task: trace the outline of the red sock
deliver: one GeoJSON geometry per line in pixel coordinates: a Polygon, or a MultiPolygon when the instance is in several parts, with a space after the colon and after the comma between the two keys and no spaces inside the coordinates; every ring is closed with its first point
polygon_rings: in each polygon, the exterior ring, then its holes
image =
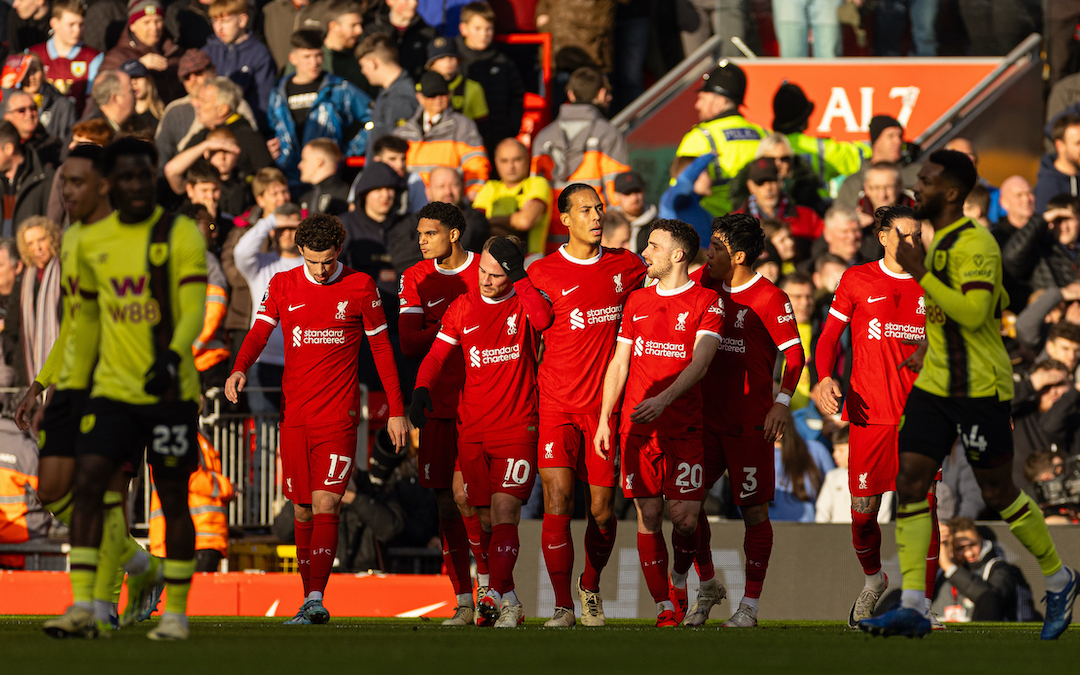
{"type": "Polygon", "coordinates": [[[704,582],[715,578],[715,571],[712,557],[711,544],[711,528],[705,510],[701,509],[699,513],[698,525],[699,539],[696,556],[694,560],[695,568],[699,577],[700,581],[704,582]]]}
{"type": "Polygon", "coordinates": [[[324,592],[334,562],[338,540],[338,534],[339,516],[331,514],[315,514],[312,522],[310,570],[310,591],[324,592]]]}
{"type": "Polygon", "coordinates": [[[513,571],[519,554],[519,538],[517,525],[511,524],[501,524],[492,526],[491,538],[489,552],[490,557],[489,562],[491,588],[503,595],[514,589],[513,571]]]}
{"type": "Polygon", "coordinates": [[[744,538],[744,550],[746,558],[745,567],[746,577],[745,598],[759,598],[761,593],[769,562],[773,543],[773,529],[770,520],[766,520],[756,525],[747,527],[744,538]]]}
{"type": "Polygon", "coordinates": [[[472,593],[472,585],[469,560],[468,536],[461,516],[440,520],[440,531],[442,536],[443,550],[443,557],[446,569],[456,595],[472,593]]]}
{"type": "Polygon", "coordinates": [[[694,532],[688,536],[680,534],[679,530],[673,528],[672,533],[673,562],[672,567],[673,572],[680,574],[686,574],[694,560],[699,546],[700,538],[700,530],[695,528],[694,532]]]}
{"type": "Polygon", "coordinates": [[[542,528],[541,545],[546,568],[554,590],[556,607],[570,608],[574,607],[570,586],[570,577],[572,572],[574,559],[574,549],[571,539],[570,521],[572,516],[544,514],[542,528]]]}
{"type": "Polygon", "coordinates": [[[295,530],[295,540],[297,552],[297,561],[299,573],[302,579],[304,598],[306,598],[310,590],[310,549],[313,525],[311,521],[303,522],[298,520],[294,520],[295,530]]]}
{"type": "Polygon", "coordinates": [[[668,601],[670,596],[669,590],[668,567],[668,551],[662,533],[645,534],[638,532],[637,537],[637,546],[642,570],[651,596],[656,603],[668,601]]]}
{"type": "Polygon", "coordinates": [[[462,518],[467,534],[469,546],[476,562],[477,574],[489,575],[488,562],[488,551],[491,537],[491,533],[484,532],[478,514],[462,518]]]}
{"type": "Polygon", "coordinates": [[[932,530],[931,539],[926,557],[925,597],[932,599],[938,571],[938,561],[940,550],[940,536],[938,516],[936,508],[936,495],[928,492],[927,496],[932,520],[932,530]]]}
{"type": "Polygon", "coordinates": [[[615,539],[617,520],[612,519],[611,526],[608,530],[601,529],[593,518],[589,518],[584,540],[584,546],[586,555],[585,566],[581,579],[581,585],[585,590],[598,591],[601,572],[609,561],[612,552],[615,539]]]}
{"type": "Polygon", "coordinates": [[[880,552],[881,544],[881,531],[877,519],[877,514],[861,513],[851,509],[852,521],[852,539],[854,548],[865,575],[872,575],[881,570],[880,552]]]}

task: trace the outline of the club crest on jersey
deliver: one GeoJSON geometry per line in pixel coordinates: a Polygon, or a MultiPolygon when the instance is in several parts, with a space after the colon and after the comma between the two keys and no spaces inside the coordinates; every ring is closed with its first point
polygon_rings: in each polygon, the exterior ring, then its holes
{"type": "Polygon", "coordinates": [[[733,328],[739,329],[743,329],[746,315],[748,311],[748,308],[739,309],[736,315],[736,320],[733,328]]]}
{"type": "Polygon", "coordinates": [[[620,274],[613,275],[612,279],[614,283],[616,293],[622,293],[624,289],[622,279],[622,273],[618,273],[620,274]]]}
{"type": "Polygon", "coordinates": [[[544,459],[553,459],[553,450],[554,442],[550,442],[545,445],[545,452],[544,459]]]}
{"type": "Polygon", "coordinates": [[[686,321],[689,315],[690,311],[686,311],[678,314],[676,323],[675,330],[680,331],[686,331],[686,321]]]}
{"type": "Polygon", "coordinates": [[[925,296],[920,296],[918,301],[917,314],[922,315],[926,315],[925,302],[925,296]]]}
{"type": "Polygon", "coordinates": [[[516,335],[518,331],[517,324],[517,313],[509,316],[506,321],[507,331],[507,335],[511,336],[516,335]]]}
{"type": "Polygon", "coordinates": [[[858,475],[859,481],[859,490],[868,490],[868,483],[867,485],[868,478],[868,472],[863,472],[858,475]]]}
{"type": "Polygon", "coordinates": [[[942,271],[946,266],[948,253],[945,251],[938,250],[934,252],[933,266],[936,271],[942,271]]]}
{"type": "Polygon", "coordinates": [[[335,320],[342,321],[346,321],[346,311],[348,303],[348,299],[337,303],[337,311],[335,316],[335,320]]]}
{"type": "Polygon", "coordinates": [[[86,75],[87,71],[87,62],[83,61],[73,61],[70,65],[70,72],[74,78],[79,79],[86,75]]]}
{"type": "Polygon", "coordinates": [[[634,473],[628,473],[625,477],[625,485],[624,490],[633,490],[633,483],[634,473]]]}
{"type": "Polygon", "coordinates": [[[158,243],[152,243],[149,248],[149,259],[152,265],[156,267],[160,267],[167,261],[169,252],[169,247],[168,243],[160,242],[158,243]]]}

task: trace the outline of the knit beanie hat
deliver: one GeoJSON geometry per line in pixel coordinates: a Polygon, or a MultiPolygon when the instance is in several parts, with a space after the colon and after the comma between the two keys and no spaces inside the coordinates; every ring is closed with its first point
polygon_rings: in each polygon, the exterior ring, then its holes
{"type": "Polygon", "coordinates": [[[896,127],[901,129],[902,134],[903,128],[899,121],[892,117],[885,115],[875,115],[871,120],[869,124],[870,143],[873,145],[884,130],[891,127],[896,127]]]}
{"type": "Polygon", "coordinates": [[[160,0],[130,0],[128,7],[128,25],[130,25],[147,15],[162,14],[162,6],[160,0]]]}

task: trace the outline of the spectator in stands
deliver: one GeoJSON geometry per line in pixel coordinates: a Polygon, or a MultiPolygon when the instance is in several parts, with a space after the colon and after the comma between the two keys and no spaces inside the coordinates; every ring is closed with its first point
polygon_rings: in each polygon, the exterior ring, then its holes
{"type": "Polygon", "coordinates": [[[135,100],[135,107],[133,119],[139,119],[150,129],[156,131],[164,111],[164,104],[158,95],[154,81],[146,67],[138,61],[131,60],[123,64],[121,68],[131,79],[133,93],[135,100]]]}
{"type": "Polygon", "coordinates": [[[219,251],[222,242],[218,240],[219,229],[206,208],[198,204],[181,212],[194,220],[206,242],[207,286],[203,330],[192,346],[196,368],[200,375],[200,385],[203,392],[215,387],[223,387],[228,375],[231,356],[228,346],[228,336],[223,324],[227,314],[230,289],[218,256],[214,251],[219,251]]]}
{"type": "Polygon", "coordinates": [[[499,179],[486,182],[473,201],[473,207],[485,213],[493,236],[521,235],[525,239],[527,254],[541,254],[545,251],[550,214],[553,205],[551,187],[547,180],[541,176],[530,176],[530,159],[528,149],[515,138],[506,138],[495,150],[495,164],[499,179]]]}
{"type": "MultiPolygon", "coordinates": [[[[774,443],[775,483],[775,497],[769,506],[769,518],[775,521],[815,522],[815,504],[824,476],[835,466],[827,448],[818,441],[803,439],[798,433],[785,433],[782,438],[774,443]]],[[[795,422],[788,411],[788,428],[793,430],[795,422]]]]}
{"type": "Polygon", "coordinates": [[[984,186],[980,184],[976,184],[972,189],[965,201],[963,207],[963,215],[989,230],[993,229],[993,224],[988,216],[991,206],[991,196],[989,190],[984,186]]]}
{"type": "MultiPolygon", "coordinates": [[[[672,162],[669,173],[674,182],[661,196],[658,211],[659,219],[677,219],[692,225],[703,243],[711,240],[711,227],[713,216],[701,204],[703,199],[708,198],[712,193],[712,181],[708,167],[715,162],[717,155],[708,153],[696,158],[676,156],[672,162]]],[[[648,240],[641,242],[641,232],[638,237],[632,240],[635,252],[642,252],[648,240]]]]}
{"type": "Polygon", "coordinates": [[[230,129],[222,128],[210,132],[202,142],[192,145],[165,164],[164,173],[170,187],[178,195],[186,193],[184,188],[187,170],[200,159],[209,160],[218,173],[221,183],[222,199],[229,202],[229,208],[222,204],[222,211],[235,216],[246,211],[248,199],[239,192],[250,192],[246,177],[253,174],[240,174],[237,168],[238,160],[242,151],[230,129]],[[227,191],[230,197],[226,200],[224,196],[227,191]]]}
{"type": "Polygon", "coordinates": [[[483,211],[473,208],[465,201],[463,179],[456,170],[443,167],[438,167],[432,171],[430,184],[426,189],[426,202],[438,201],[451,204],[463,211],[466,227],[459,240],[465,249],[480,254],[484,244],[490,236],[490,226],[483,211]]]}
{"type": "Polygon", "coordinates": [[[384,0],[388,11],[378,11],[367,25],[368,35],[379,33],[386,34],[393,39],[398,50],[401,66],[414,78],[419,78],[423,72],[424,66],[427,60],[427,46],[437,35],[435,29],[428,25],[416,11],[417,4],[415,0],[384,0]]]}
{"type": "Polygon", "coordinates": [[[804,242],[807,247],[822,234],[824,223],[820,216],[810,208],[796,204],[790,197],[781,190],[777,164],[773,159],[763,157],[752,162],[748,171],[746,186],[750,194],[749,198],[735,210],[740,213],[747,213],[759,219],[776,219],[786,224],[795,238],[804,242]]]}
{"type": "MultiPolygon", "coordinates": [[[[572,73],[566,87],[568,102],[562,105],[555,120],[536,135],[533,142],[533,174],[545,177],[553,186],[553,199],[556,203],[563,188],[571,183],[580,182],[592,186],[607,206],[618,202],[614,189],[614,177],[630,170],[627,147],[621,133],[604,118],[604,111],[610,98],[610,86],[603,74],[594,68],[582,67],[572,73]]],[[[569,240],[568,230],[555,213],[552,217],[546,250],[550,253],[569,240]]]]}
{"type": "Polygon", "coordinates": [[[38,104],[39,120],[41,124],[49,134],[65,142],[70,138],[71,130],[77,119],[74,104],[45,79],[41,61],[36,55],[30,54],[23,57],[27,60],[26,73],[20,85],[21,90],[33,97],[38,104]]]}
{"type": "Polygon", "coordinates": [[[719,50],[721,57],[744,56],[732,42],[732,38],[739,38],[746,41],[756,53],[762,53],[757,43],[757,28],[754,23],[749,0],[675,0],[675,9],[684,55],[689,56],[712,36],[715,27],[723,38],[719,50]]]}
{"type": "Polygon", "coordinates": [[[833,58],[841,56],[841,31],[837,11],[844,0],[773,0],[772,4],[774,24],[781,58],[810,57],[808,37],[810,27],[813,32],[813,56],[817,58],[833,58]]]}
{"type": "MultiPolygon", "coordinates": [[[[984,177],[979,175],[977,185],[983,187],[989,192],[991,204],[987,214],[988,218],[992,221],[994,221],[1001,217],[1000,196],[999,188],[995,187],[984,177]]],[[[955,137],[946,143],[945,149],[955,150],[963,153],[967,155],[978,171],[979,157],[972,143],[968,139],[961,137],[955,137]]]]}
{"type": "Polygon", "coordinates": [[[616,219],[605,216],[601,241],[601,246],[609,248],[618,248],[630,250],[634,250],[634,246],[632,245],[631,226],[625,219],[616,219]]]}
{"type": "Polygon", "coordinates": [[[201,143],[210,131],[221,128],[231,130],[241,151],[239,162],[241,172],[247,175],[251,175],[263,168],[272,164],[273,160],[263,137],[237,112],[243,99],[239,87],[229,78],[220,76],[207,79],[198,93],[197,119],[204,128],[192,136],[189,142],[193,144],[201,143]]]}
{"type": "Polygon", "coordinates": [[[330,138],[344,148],[347,156],[364,155],[369,134],[365,127],[370,120],[370,97],[354,85],[323,70],[322,34],[315,30],[304,29],[294,32],[290,39],[291,50],[289,60],[297,72],[283,78],[276,89],[271,92],[268,111],[270,125],[276,137],[267,143],[271,153],[292,184],[298,184],[299,178],[298,166],[303,145],[309,140],[322,137],[330,138]]]}
{"type": "Polygon", "coordinates": [[[452,40],[442,37],[436,37],[428,46],[428,58],[424,69],[436,72],[443,76],[450,91],[451,107],[477,123],[488,116],[489,112],[483,87],[473,79],[465,77],[460,71],[457,48],[452,40]]]}
{"type": "Polygon", "coordinates": [[[517,67],[513,62],[497,49],[493,42],[495,13],[487,2],[470,2],[461,8],[459,29],[460,34],[455,40],[460,61],[460,68],[465,77],[478,82],[483,89],[489,114],[478,126],[486,148],[493,150],[502,139],[518,135],[524,112],[525,86],[517,67]]]}
{"type": "MultiPolygon", "coordinates": [[[[71,132],[71,140],[67,148],[68,152],[78,144],[87,143],[103,147],[113,140],[114,132],[105,119],[94,119],[78,123],[73,126],[71,132]]],[[[54,173],[54,179],[49,193],[47,210],[45,214],[47,218],[62,225],[65,230],[70,223],[62,195],[63,182],[60,178],[65,165],[61,164],[54,173]]]]}
{"type": "Polygon", "coordinates": [[[26,369],[20,337],[21,329],[20,300],[21,278],[25,270],[14,237],[0,236],[0,366],[6,365],[12,368],[14,380],[13,386],[24,386],[29,383],[26,377],[26,369]]]}
{"type": "Polygon", "coordinates": [[[884,254],[884,250],[874,233],[875,214],[878,208],[899,205],[914,207],[914,199],[905,191],[899,169],[896,165],[883,162],[869,166],[864,173],[864,180],[856,208],[856,213],[863,230],[862,235],[862,257],[867,260],[877,260],[884,254]]]}
{"type": "Polygon", "coordinates": [[[1041,218],[1034,219],[1011,237],[1002,252],[1003,267],[1006,272],[1018,279],[1028,280],[1032,288],[1063,287],[1078,278],[1077,257],[1080,251],[1080,199],[1066,194],[1061,194],[1049,200],[1041,218]]]}
{"type": "Polygon", "coordinates": [[[164,27],[167,33],[175,37],[182,51],[186,49],[202,49],[214,33],[212,18],[209,12],[211,1],[195,0],[172,0],[165,11],[164,27]]]}
{"type": "Polygon", "coordinates": [[[1065,321],[1061,321],[1050,326],[1042,352],[1035,361],[1041,361],[1045,359],[1050,359],[1063,363],[1070,374],[1074,373],[1080,364],[1080,325],[1065,321]]]}
{"type": "Polygon", "coordinates": [[[60,156],[64,147],[60,139],[50,135],[40,123],[38,107],[31,95],[19,90],[9,90],[4,93],[2,105],[4,109],[3,118],[12,124],[18,132],[24,149],[34,151],[43,165],[55,167],[60,163],[60,156]]]}
{"type": "Polygon", "coordinates": [[[33,380],[44,365],[46,359],[59,334],[61,285],[59,255],[62,232],[58,225],[43,216],[32,216],[22,221],[18,226],[16,240],[20,257],[27,272],[23,275],[20,296],[21,320],[21,341],[28,382],[33,380]]]}
{"type": "Polygon", "coordinates": [[[874,52],[875,56],[904,56],[901,52],[901,42],[910,17],[912,47],[911,56],[932,57],[937,56],[937,42],[935,26],[938,13],[939,0],[879,0],[875,12],[874,52]]]}
{"type": "Polygon", "coordinates": [[[178,76],[178,67],[181,50],[165,30],[160,0],[131,0],[128,9],[128,25],[120,37],[118,44],[106,53],[101,67],[106,70],[119,68],[128,60],[138,60],[150,70],[163,101],[167,103],[181,96],[183,92],[178,76]]]}
{"type": "Polygon", "coordinates": [[[764,219],[761,224],[763,230],[766,236],[766,251],[771,259],[777,263],[779,276],[786,276],[796,271],[796,265],[801,259],[797,244],[789,228],[781,221],[773,219],[764,219]]]}
{"type": "MultiPolygon", "coordinates": [[[[97,50],[83,44],[85,7],[80,0],[55,0],[49,22],[53,35],[46,41],[29,47],[29,53],[40,59],[46,81],[60,93],[70,97],[78,117],[82,115],[90,84],[95,78],[104,56],[97,50]]],[[[43,120],[46,107],[42,105],[43,120]]]]}
{"type": "Polygon", "coordinates": [[[327,28],[323,44],[323,71],[342,78],[356,86],[370,96],[376,96],[377,89],[365,77],[358,63],[354,51],[360,36],[363,32],[361,5],[351,0],[330,0],[315,4],[311,11],[318,7],[322,8],[321,24],[327,28]]]}
{"type": "Polygon", "coordinates": [[[869,261],[861,254],[863,231],[858,218],[854,210],[835,205],[826,212],[824,220],[824,226],[821,238],[815,241],[811,250],[812,260],[826,252],[835,255],[849,266],[869,261]]]}
{"type": "Polygon", "coordinates": [[[121,70],[101,70],[95,81],[91,96],[97,108],[97,112],[91,115],[89,119],[103,118],[115,132],[119,132],[121,126],[133,116],[135,109],[135,99],[130,77],[121,70]]]}
{"type": "MultiPolygon", "coordinates": [[[[852,522],[852,510],[851,495],[848,481],[849,435],[849,428],[846,427],[835,432],[832,437],[832,455],[836,468],[829,470],[825,475],[815,505],[815,522],[848,524],[852,522]]],[[[891,520],[893,492],[888,492],[883,495],[877,517],[878,524],[884,525],[891,520]]]]}
{"type": "Polygon", "coordinates": [[[369,144],[367,160],[372,161],[375,155],[374,146],[378,140],[393,133],[395,129],[413,116],[419,107],[414,81],[399,64],[397,49],[390,37],[384,34],[368,36],[357,48],[356,55],[360,68],[370,85],[380,88],[371,111],[372,125],[368,138],[375,142],[369,144]]]}
{"type": "Polygon", "coordinates": [[[536,25],[539,32],[551,33],[552,39],[552,52],[557,55],[564,48],[581,48],[603,73],[611,73],[613,63],[613,38],[616,0],[540,0],[536,7],[536,25]]]}
{"type": "Polygon", "coordinates": [[[1055,152],[1045,154],[1041,161],[1035,187],[1035,209],[1040,212],[1046,210],[1051,199],[1061,194],[1067,194],[1075,197],[1080,196],[1080,115],[1072,114],[1064,114],[1052,125],[1052,137],[1055,152]]]}
{"type": "Polygon", "coordinates": [[[299,200],[300,207],[308,214],[323,213],[338,215],[348,211],[348,197],[350,186],[339,178],[338,169],[341,159],[340,149],[334,141],[324,138],[310,140],[303,148],[299,165],[301,183],[312,186],[299,200]]]}
{"type": "MultiPolygon", "coordinates": [[[[902,125],[894,118],[884,115],[874,115],[869,124],[871,155],[863,161],[858,171],[848,176],[841,184],[835,203],[850,209],[856,208],[865,180],[865,172],[870,166],[884,162],[899,166],[903,156],[904,142],[903,137],[904,131],[902,125]]],[[[913,185],[918,171],[918,165],[910,164],[901,168],[901,175],[905,186],[913,185]]]]}
{"type": "MultiPolygon", "coordinates": [[[[401,214],[418,212],[429,201],[428,190],[418,173],[407,173],[407,163],[408,141],[393,135],[386,135],[376,139],[371,148],[373,154],[369,162],[380,162],[389,166],[402,177],[406,184],[406,190],[402,193],[397,211],[401,214]]],[[[356,188],[362,178],[362,171],[354,180],[348,193],[349,211],[356,209],[356,188]]]]}
{"type": "Polygon", "coordinates": [[[46,41],[49,37],[50,27],[50,2],[46,0],[20,0],[11,4],[15,12],[7,14],[7,36],[8,54],[20,54],[30,47],[46,41]]]}
{"type": "Polygon", "coordinates": [[[1028,375],[1016,382],[1014,398],[1011,403],[1014,451],[1013,474],[1020,487],[1031,486],[1024,476],[1025,461],[1033,454],[1048,449],[1068,452],[1073,446],[1080,428],[1080,392],[1075,388],[1070,365],[1051,358],[1045,358],[1034,366],[1028,375]]]}
{"type": "Polygon", "coordinates": [[[810,375],[814,357],[814,347],[812,343],[814,336],[813,316],[815,304],[814,298],[816,290],[811,276],[801,271],[796,270],[779,281],[778,286],[787,294],[803,348],[808,357],[790,404],[791,410],[796,410],[806,405],[810,399],[811,380],[810,375]]]}
{"type": "Polygon", "coordinates": [[[86,13],[84,25],[84,42],[89,46],[99,52],[104,53],[116,45],[123,30],[127,24],[127,10],[125,0],[89,0],[86,4],[86,13]]]}
{"type": "Polygon", "coordinates": [[[243,96],[262,123],[258,131],[265,133],[270,129],[265,122],[266,108],[270,93],[277,81],[277,69],[269,49],[255,38],[249,27],[248,4],[246,0],[215,0],[208,9],[213,28],[213,35],[209,37],[203,49],[213,63],[217,73],[234,81],[239,87],[243,96]]]}
{"type": "Polygon", "coordinates": [[[450,108],[448,87],[444,78],[437,73],[427,71],[420,77],[417,98],[421,106],[413,116],[395,130],[394,134],[409,141],[407,164],[409,170],[419,173],[425,184],[429,184],[431,168],[439,166],[453,168],[461,172],[465,183],[466,197],[474,199],[490,176],[490,166],[478,131],[474,122],[450,108]]]}
{"type": "MultiPolygon", "coordinates": [[[[849,266],[840,256],[827,252],[813,259],[811,279],[815,288],[815,308],[814,315],[823,321],[831,305],[834,294],[843,274],[849,266]]],[[[803,264],[803,272],[808,268],[803,264]]]]}
{"type": "Polygon", "coordinates": [[[220,213],[221,181],[217,170],[207,159],[199,157],[184,174],[186,199],[180,208],[181,211],[190,210],[192,205],[198,205],[206,209],[212,221],[231,219],[231,215],[220,213]]]}
{"type": "Polygon", "coordinates": [[[19,132],[9,121],[0,122],[0,171],[7,183],[6,196],[3,202],[3,220],[0,229],[0,236],[9,237],[14,235],[17,224],[32,216],[45,213],[48,205],[48,197],[54,174],[53,168],[42,163],[32,148],[23,146],[19,132]]]}
{"type": "MultiPolygon", "coordinates": [[[[823,196],[827,193],[820,179],[802,157],[795,155],[791,143],[784,134],[773,133],[763,139],[758,145],[754,154],[754,159],[765,158],[771,159],[776,163],[781,190],[796,204],[811,208],[821,216],[828,206],[823,196]]],[[[741,168],[729,185],[729,199],[733,205],[740,205],[750,196],[746,186],[747,176],[753,161],[741,168]]]]}
{"type": "Polygon", "coordinates": [[[1004,250],[1005,246],[1013,235],[1030,223],[1035,213],[1035,197],[1034,192],[1029,183],[1021,176],[1016,175],[1008,177],[1002,181],[1000,189],[1000,205],[1005,217],[1000,219],[994,224],[992,231],[1001,249],[1004,250]]]}
{"type": "Polygon", "coordinates": [[[1028,351],[1029,361],[1035,361],[1035,355],[1040,353],[1053,326],[1063,322],[1080,325],[1080,281],[1075,281],[1064,287],[1040,289],[1031,294],[1028,304],[1016,318],[1016,338],[1028,351]]]}
{"type": "Polygon", "coordinates": [[[1005,561],[991,540],[985,539],[975,521],[965,516],[950,519],[941,530],[941,546],[938,561],[941,577],[934,594],[931,610],[945,622],[995,621],[1017,621],[1020,604],[1025,604],[1023,620],[1033,620],[1034,612],[1030,599],[1031,591],[1018,568],[1005,561]],[[1018,601],[1019,597],[1027,598],[1023,603],[1018,601]]]}
{"type": "Polygon", "coordinates": [[[630,248],[637,250],[644,250],[651,228],[652,222],[658,219],[659,208],[647,202],[645,196],[645,182],[641,175],[633,170],[617,175],[612,183],[615,201],[605,213],[605,222],[623,220],[630,229],[630,248]]]}

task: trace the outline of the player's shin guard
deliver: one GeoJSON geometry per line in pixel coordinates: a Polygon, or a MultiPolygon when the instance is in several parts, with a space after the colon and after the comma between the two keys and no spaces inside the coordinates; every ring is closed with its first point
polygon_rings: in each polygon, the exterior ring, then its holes
{"type": "Polygon", "coordinates": [[[938,562],[940,551],[940,534],[936,495],[932,493],[927,493],[927,501],[930,509],[931,523],[931,539],[926,553],[925,596],[928,600],[932,599],[936,582],[939,563],[938,562]]]}
{"type": "Polygon", "coordinates": [[[744,537],[745,571],[747,580],[744,594],[744,598],[755,599],[760,598],[770,559],[773,542],[773,529],[770,520],[766,519],[762,522],[751,526],[747,526],[744,537]]]}
{"type": "Polygon", "coordinates": [[[95,582],[98,563],[99,552],[98,548],[84,547],[73,547],[69,553],[70,567],[70,575],[74,604],[88,608],[92,608],[95,582]]]}
{"type": "Polygon", "coordinates": [[[313,592],[324,593],[335,560],[338,537],[339,516],[332,514],[314,514],[310,546],[310,568],[309,593],[313,592]]]}
{"type": "Polygon", "coordinates": [[[484,532],[478,515],[474,514],[463,519],[468,536],[469,545],[475,560],[479,585],[484,586],[483,580],[489,576],[488,553],[491,537],[491,533],[484,532]]]}
{"type": "Polygon", "coordinates": [[[294,520],[296,550],[298,571],[302,580],[304,597],[307,598],[310,588],[310,553],[313,525],[312,521],[303,522],[298,520],[294,520]]]}
{"type": "Polygon", "coordinates": [[[698,552],[701,531],[695,527],[694,532],[688,536],[680,533],[678,529],[672,529],[672,572],[679,575],[686,575],[698,552]]]}
{"type": "Polygon", "coordinates": [[[594,519],[589,517],[584,539],[584,547],[586,556],[584,568],[581,579],[581,585],[584,590],[598,592],[601,572],[609,561],[613,548],[615,540],[617,520],[612,519],[610,527],[606,530],[600,528],[594,519]]]}
{"type": "Polygon", "coordinates": [[[641,567],[651,596],[656,603],[669,601],[670,595],[668,572],[668,556],[667,545],[661,532],[649,534],[638,532],[637,537],[637,545],[641,567]]]}
{"type": "Polygon", "coordinates": [[[70,491],[59,499],[44,506],[58,521],[70,527],[73,508],[73,492],[70,491]]]}
{"type": "Polygon", "coordinates": [[[917,593],[921,605],[910,607],[921,611],[926,582],[925,566],[927,552],[932,539],[932,529],[933,525],[928,500],[907,504],[897,504],[896,543],[902,578],[902,591],[917,593]]]}
{"type": "Polygon", "coordinates": [[[554,591],[556,607],[573,608],[574,604],[571,594],[570,578],[574,560],[574,553],[570,525],[571,515],[562,515],[544,514],[542,527],[541,546],[546,567],[554,591]]]}
{"type": "Polygon", "coordinates": [[[513,524],[501,524],[492,526],[489,553],[490,587],[502,595],[514,590],[513,572],[519,553],[519,541],[518,526],[513,524]]]}
{"type": "Polygon", "coordinates": [[[166,559],[164,563],[163,574],[166,585],[166,601],[164,610],[166,614],[186,615],[188,594],[190,590],[191,580],[196,564],[196,560],[180,560],[166,559]]]}
{"type": "Polygon", "coordinates": [[[864,574],[868,576],[876,574],[881,570],[880,550],[881,546],[881,532],[876,513],[862,513],[851,509],[852,521],[852,543],[864,574]]]}
{"type": "Polygon", "coordinates": [[[1037,559],[1042,573],[1048,577],[1058,572],[1063,567],[1041,511],[1032,498],[1024,492],[1020,492],[1016,500],[1008,507],[1000,512],[1001,517],[1008,523],[1012,533],[1037,559]]]}
{"type": "Polygon", "coordinates": [[[440,530],[443,548],[443,559],[454,590],[455,595],[472,594],[472,589],[469,560],[468,536],[461,516],[456,516],[452,518],[440,518],[440,530]]]}
{"type": "Polygon", "coordinates": [[[699,512],[698,525],[699,541],[694,561],[695,568],[701,582],[709,581],[715,577],[715,571],[712,557],[711,542],[711,529],[706,512],[703,507],[699,512]]]}

